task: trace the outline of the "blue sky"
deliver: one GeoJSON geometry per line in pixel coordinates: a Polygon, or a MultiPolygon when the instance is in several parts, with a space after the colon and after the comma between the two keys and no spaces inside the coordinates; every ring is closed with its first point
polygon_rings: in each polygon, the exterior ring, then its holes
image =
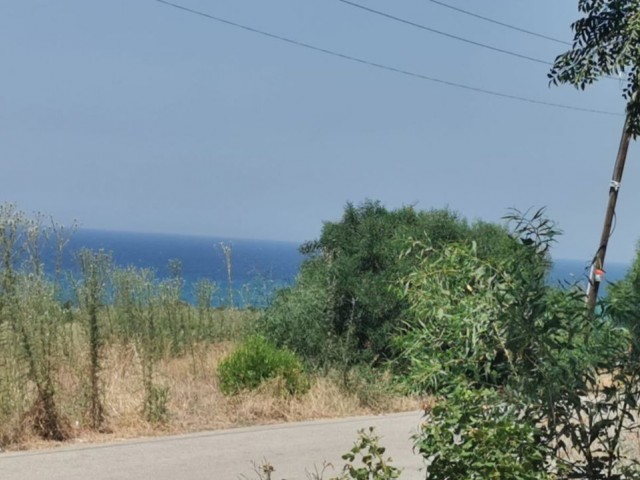
{"type": "MultiPolygon", "coordinates": [[[[391,208],[413,203],[420,209],[451,207],[471,219],[500,220],[508,208],[546,207],[565,233],[554,251],[556,257],[589,260],[597,245],[623,118],[556,109],[487,96],[388,72],[303,49],[185,13],[152,0],[25,0],[0,3],[0,162],[0,200],[14,202],[23,210],[44,212],[65,223],[77,218],[83,226],[92,228],[302,241],[317,237],[324,221],[339,218],[346,202],[378,199],[391,208]]],[[[188,7],[336,51],[442,79],[536,99],[623,113],[620,82],[606,80],[585,92],[548,86],[546,66],[474,47],[369,14],[334,0],[175,0],[188,7]]],[[[565,47],[460,15],[426,0],[360,0],[363,4],[471,39],[552,61],[565,47]]],[[[494,0],[490,1],[446,0],[451,4],[535,31],[570,40],[569,24],[576,18],[576,0],[494,0]]],[[[640,202],[640,171],[633,145],[619,203],[617,226],[609,248],[609,260],[630,261],[640,232],[636,209],[640,202]]]]}

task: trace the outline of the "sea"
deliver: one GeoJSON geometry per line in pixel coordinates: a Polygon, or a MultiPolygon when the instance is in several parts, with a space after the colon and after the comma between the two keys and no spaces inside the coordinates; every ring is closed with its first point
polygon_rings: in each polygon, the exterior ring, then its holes
{"type": "MultiPolygon", "coordinates": [[[[229,294],[231,290],[235,306],[266,306],[279,288],[292,285],[305,258],[299,251],[299,244],[294,242],[255,240],[169,234],[123,232],[85,229],[79,229],[71,237],[65,249],[62,265],[64,271],[73,276],[78,276],[77,254],[81,249],[100,250],[110,253],[115,266],[123,267],[132,266],[154,270],[157,280],[169,279],[172,275],[171,262],[179,261],[184,282],[183,299],[192,304],[195,300],[195,284],[202,279],[209,279],[218,285],[218,295],[215,302],[221,305],[229,302],[229,294]]],[[[586,281],[588,270],[588,261],[556,259],[547,281],[554,285],[566,285],[586,281]]],[[[613,282],[623,278],[630,265],[610,262],[607,266],[606,282],[613,282]]]]}
{"type": "Polygon", "coordinates": [[[78,229],[70,238],[63,255],[62,270],[74,277],[79,275],[77,253],[84,249],[110,253],[114,266],[143,268],[152,270],[159,281],[171,278],[174,274],[172,266],[178,264],[184,284],[182,299],[190,303],[195,303],[195,287],[198,280],[207,279],[219,286],[213,302],[219,305],[228,305],[231,290],[234,306],[267,306],[276,290],[293,284],[304,258],[299,252],[299,244],[292,242],[149,233],[140,233],[84,229],[78,229]]]}

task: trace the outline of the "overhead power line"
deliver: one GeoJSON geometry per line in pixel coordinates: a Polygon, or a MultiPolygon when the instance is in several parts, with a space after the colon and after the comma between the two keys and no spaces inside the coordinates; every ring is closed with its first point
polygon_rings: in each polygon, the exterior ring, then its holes
{"type": "MultiPolygon", "coordinates": [[[[385,12],[368,7],[350,0],[337,0],[340,2],[353,7],[414,27],[456,40],[469,44],[493,51],[537,63],[553,67],[554,63],[508,50],[486,44],[472,40],[429,27],[385,12]]],[[[607,75],[603,77],[610,80],[620,81],[620,78],[612,75],[607,75]]],[[[442,2],[436,2],[445,6],[442,2]]]]}
{"type": "Polygon", "coordinates": [[[165,0],[153,0],[159,3],[202,17],[224,24],[293,45],[318,52],[379,69],[427,81],[482,94],[534,104],[563,109],[612,116],[623,116],[619,113],[589,108],[577,107],[565,104],[550,102],[481,88],[437,78],[375,62],[327,49],[286,37],[238,23],[165,0]]]}
{"type": "Polygon", "coordinates": [[[475,18],[507,28],[516,31],[536,37],[548,40],[562,45],[571,46],[571,43],[563,40],[539,33],[529,30],[510,24],[493,19],[446,3],[438,0],[428,0],[431,2],[438,5],[452,10],[475,18]]]}
{"type": "Polygon", "coordinates": [[[337,0],[342,3],[398,22],[408,25],[439,35],[455,40],[489,50],[533,62],[550,66],[554,63],[545,60],[533,57],[479,42],[440,30],[421,24],[381,11],[366,6],[349,0],[337,0]]]}

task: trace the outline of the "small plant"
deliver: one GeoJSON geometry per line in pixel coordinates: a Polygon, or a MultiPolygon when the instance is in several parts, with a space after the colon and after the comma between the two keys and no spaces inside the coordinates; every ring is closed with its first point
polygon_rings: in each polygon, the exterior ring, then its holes
{"type": "Polygon", "coordinates": [[[295,354],[285,349],[279,349],[260,336],[253,336],[248,339],[226,358],[221,363],[218,369],[218,376],[221,390],[226,394],[236,394],[245,389],[254,389],[267,380],[278,378],[283,379],[285,391],[290,394],[304,393],[309,387],[309,383],[300,360],[295,354]]]}
{"type": "Polygon", "coordinates": [[[373,427],[369,427],[368,431],[363,429],[358,432],[359,436],[352,449],[343,455],[342,459],[347,461],[343,469],[343,474],[338,477],[333,478],[332,480],[388,480],[400,478],[401,470],[391,465],[392,459],[384,456],[386,449],[379,445],[380,437],[375,434],[373,427]]]}
{"type": "Polygon", "coordinates": [[[168,402],[169,400],[169,388],[154,384],[150,384],[147,389],[147,393],[145,397],[144,412],[147,421],[154,423],[163,423],[167,421],[169,416],[168,402]]]}
{"type": "Polygon", "coordinates": [[[251,480],[251,478],[255,478],[257,480],[276,480],[271,477],[275,471],[274,467],[267,459],[263,459],[260,463],[252,461],[253,470],[255,477],[248,477],[245,475],[240,475],[239,479],[246,480],[251,480]]]}
{"type": "MultiPolygon", "coordinates": [[[[384,456],[386,449],[379,445],[380,438],[372,427],[358,431],[358,438],[351,450],[341,456],[347,462],[339,476],[330,478],[329,480],[392,480],[400,477],[402,470],[392,465],[392,458],[384,456]]],[[[260,464],[253,463],[254,472],[258,480],[272,480],[272,476],[276,469],[266,459],[260,464]]],[[[320,469],[316,466],[313,471],[307,470],[307,480],[324,480],[327,469],[333,469],[333,465],[324,461],[320,469]]],[[[240,478],[247,480],[246,475],[240,478]]]]}

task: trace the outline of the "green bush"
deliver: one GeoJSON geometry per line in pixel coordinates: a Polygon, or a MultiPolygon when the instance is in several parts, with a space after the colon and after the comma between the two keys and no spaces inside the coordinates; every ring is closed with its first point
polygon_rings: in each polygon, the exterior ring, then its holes
{"type": "Polygon", "coordinates": [[[488,262],[480,258],[474,246],[464,243],[450,245],[440,251],[422,246],[422,265],[405,278],[403,291],[410,306],[406,327],[397,340],[402,353],[400,371],[411,389],[439,394],[448,397],[432,413],[419,439],[420,450],[431,464],[428,478],[544,478],[543,471],[555,478],[622,479],[620,472],[629,464],[620,443],[624,432],[637,430],[637,403],[639,396],[640,365],[630,355],[631,335],[608,317],[606,309],[591,313],[584,301],[584,292],[577,288],[555,289],[544,283],[549,261],[548,248],[556,233],[553,225],[538,211],[531,219],[515,218],[513,252],[496,261],[488,262]],[[529,470],[520,470],[518,465],[528,465],[529,470]],[[604,385],[602,377],[610,378],[604,385]]]}
{"type": "Polygon", "coordinates": [[[295,286],[277,296],[272,306],[268,309],[261,333],[278,345],[287,346],[313,365],[340,364],[344,366],[359,363],[379,364],[392,355],[390,340],[393,334],[400,326],[408,305],[406,299],[399,296],[394,288],[400,280],[414,269],[421,259],[415,255],[403,255],[411,238],[420,239],[437,250],[453,242],[477,241],[479,256],[488,258],[499,257],[512,240],[502,226],[480,222],[470,225],[455,212],[445,210],[418,211],[411,206],[389,211],[378,202],[367,201],[357,207],[348,203],[340,221],[324,223],[320,239],[302,245],[301,252],[308,255],[295,286]]]}
{"type": "Polygon", "coordinates": [[[550,287],[546,281],[550,264],[548,249],[557,233],[552,223],[537,212],[532,220],[514,218],[515,228],[510,244],[506,244],[501,258],[483,259],[475,243],[463,242],[448,245],[439,250],[416,241],[414,247],[421,259],[417,268],[403,279],[401,293],[409,304],[404,329],[394,338],[399,351],[399,369],[413,390],[437,393],[455,386],[459,379],[483,385],[517,385],[520,390],[538,389],[541,385],[551,388],[555,383],[569,389],[584,387],[584,374],[607,359],[613,350],[618,351],[622,345],[609,332],[613,327],[606,323],[592,320],[583,300],[584,293],[575,288],[561,290],[550,287]]]}
{"type": "Polygon", "coordinates": [[[525,408],[512,405],[503,401],[494,389],[469,389],[466,385],[456,389],[428,412],[418,434],[414,437],[417,449],[427,462],[427,478],[431,480],[441,480],[456,479],[460,480],[501,479],[536,480],[553,478],[545,470],[545,462],[549,452],[539,441],[541,432],[527,420],[525,408]]]}
{"type": "Polygon", "coordinates": [[[478,258],[473,245],[456,244],[445,247],[441,252],[429,252],[428,247],[417,243],[414,248],[425,249],[424,259],[419,267],[404,279],[403,292],[410,306],[407,311],[405,329],[394,338],[398,349],[397,368],[409,390],[415,392],[441,393],[455,386],[461,376],[468,381],[483,383],[497,383],[501,374],[499,363],[507,338],[507,330],[502,322],[504,303],[500,301],[495,292],[505,284],[495,268],[478,258]]]}
{"type": "Polygon", "coordinates": [[[264,316],[257,325],[258,332],[268,340],[279,346],[284,347],[296,353],[309,365],[316,367],[322,367],[332,362],[336,357],[336,343],[339,339],[332,332],[330,319],[331,315],[330,305],[331,287],[329,282],[316,266],[318,259],[304,266],[295,286],[280,290],[267,310],[264,316]]]}
{"type": "Polygon", "coordinates": [[[218,370],[218,377],[221,391],[228,395],[238,393],[243,390],[255,389],[267,380],[279,378],[283,380],[286,391],[291,394],[304,393],[309,387],[308,379],[304,372],[300,359],[293,353],[285,349],[277,348],[262,337],[254,336],[244,341],[239,347],[220,363],[218,370]]]}
{"type": "Polygon", "coordinates": [[[470,234],[466,222],[456,214],[447,210],[423,212],[407,207],[390,211],[377,202],[368,201],[357,207],[348,203],[340,222],[325,222],[319,240],[306,244],[302,249],[316,261],[312,266],[330,281],[331,291],[329,309],[331,314],[328,319],[332,331],[340,337],[348,333],[353,334],[357,350],[368,353],[362,358],[369,361],[388,356],[390,333],[399,326],[399,317],[407,304],[391,289],[398,279],[409,271],[414,263],[414,258],[409,256],[400,258],[409,237],[427,237],[432,244],[439,245],[465,238],[470,234]]]}

